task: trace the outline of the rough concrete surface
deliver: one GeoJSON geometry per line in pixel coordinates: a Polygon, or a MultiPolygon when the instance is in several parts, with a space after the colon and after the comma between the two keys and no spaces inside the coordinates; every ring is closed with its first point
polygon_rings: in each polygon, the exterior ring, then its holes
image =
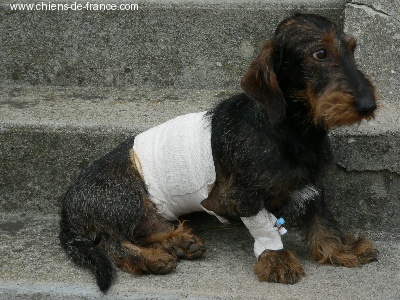
{"type": "Polygon", "coordinates": [[[370,144],[369,151],[365,151],[364,145],[360,147],[357,136],[350,137],[349,132],[356,133],[355,128],[344,128],[337,134],[344,133],[345,139],[338,138],[336,147],[342,147],[344,143],[351,143],[353,150],[352,155],[345,157],[343,156],[337,159],[342,162],[342,166],[348,170],[368,170],[368,161],[374,160],[380,168],[399,174],[399,163],[398,156],[399,150],[392,151],[400,141],[400,137],[391,130],[400,124],[400,112],[394,107],[399,107],[400,99],[399,93],[400,73],[400,62],[398,49],[400,48],[400,2],[393,0],[364,0],[362,1],[352,1],[346,6],[344,27],[346,31],[356,36],[360,45],[356,53],[356,58],[362,67],[375,81],[381,98],[380,111],[382,115],[381,121],[377,127],[374,121],[363,127],[360,132],[376,132],[375,138],[364,141],[370,144]],[[382,131],[392,138],[386,138],[384,142],[381,137],[382,131]]]}
{"type": "Polygon", "coordinates": [[[346,31],[356,36],[359,44],[356,54],[356,59],[362,67],[375,81],[384,105],[387,105],[390,109],[390,103],[400,103],[399,91],[400,75],[400,61],[399,57],[400,41],[400,1],[392,0],[364,0],[362,1],[352,1],[346,6],[345,13],[345,22],[344,27],[346,31]]]}
{"type": "Polygon", "coordinates": [[[297,233],[290,231],[283,237],[285,246],[289,249],[294,249],[305,268],[307,275],[297,284],[291,285],[260,283],[257,279],[252,270],[256,261],[253,252],[253,241],[246,228],[239,225],[203,227],[196,222],[196,231],[204,239],[208,250],[205,258],[194,261],[182,261],[171,275],[159,276],[152,275],[142,276],[133,276],[119,271],[116,283],[106,296],[97,290],[93,276],[86,270],[78,267],[69,261],[58,243],[58,217],[53,215],[43,216],[27,214],[21,215],[0,215],[0,299],[188,299],[353,299],[371,300],[382,299],[394,300],[399,298],[400,292],[398,284],[400,277],[400,267],[398,259],[400,255],[400,243],[398,233],[390,235],[384,232],[370,232],[369,236],[373,239],[380,252],[379,261],[357,268],[351,269],[340,267],[320,266],[311,260],[308,250],[297,233]]]}
{"type": "MultiPolygon", "coordinates": [[[[260,49],[264,40],[272,36],[276,26],[282,19],[296,12],[313,12],[328,16],[341,23],[345,0],[319,0],[251,1],[247,0],[225,1],[208,0],[202,1],[138,1],[140,10],[134,11],[24,11],[11,11],[8,5],[11,1],[3,1],[0,10],[0,82],[57,85],[133,86],[140,87],[215,88],[236,87],[243,73],[260,49]]],[[[118,3],[122,1],[109,0],[108,3],[118,3]]],[[[70,3],[75,1],[68,0],[63,3],[70,3]]]]}

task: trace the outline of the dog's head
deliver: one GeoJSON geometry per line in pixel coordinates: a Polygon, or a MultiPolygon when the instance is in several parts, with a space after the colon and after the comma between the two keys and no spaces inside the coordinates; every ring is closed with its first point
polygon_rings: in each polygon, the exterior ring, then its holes
{"type": "Polygon", "coordinates": [[[357,68],[354,57],[356,42],[355,38],[344,33],[335,23],[321,16],[306,14],[298,14],[281,22],[277,27],[274,37],[270,40],[266,41],[259,55],[252,63],[250,68],[242,79],[241,86],[248,95],[264,104],[271,124],[276,125],[282,122],[289,112],[300,107],[307,113],[307,119],[316,125],[321,125],[325,127],[346,125],[359,122],[364,119],[373,118],[377,100],[374,84],[357,68]]]}

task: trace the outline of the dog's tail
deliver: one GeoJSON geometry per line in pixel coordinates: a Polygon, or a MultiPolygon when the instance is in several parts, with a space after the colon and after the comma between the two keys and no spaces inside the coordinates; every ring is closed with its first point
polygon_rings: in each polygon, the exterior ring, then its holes
{"type": "Polygon", "coordinates": [[[98,242],[92,240],[73,231],[67,219],[62,217],[60,224],[61,228],[59,237],[61,244],[73,261],[78,264],[89,268],[95,275],[97,284],[102,292],[106,293],[110,287],[115,276],[115,269],[113,263],[102,249],[98,246],[98,242]]]}

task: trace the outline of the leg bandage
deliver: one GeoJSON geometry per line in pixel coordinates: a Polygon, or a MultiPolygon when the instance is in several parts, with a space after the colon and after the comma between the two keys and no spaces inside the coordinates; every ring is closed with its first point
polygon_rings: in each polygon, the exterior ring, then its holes
{"type": "Polygon", "coordinates": [[[281,236],[276,225],[277,218],[273,214],[268,212],[266,209],[262,209],[257,215],[250,217],[242,217],[241,219],[245,225],[249,230],[251,234],[255,239],[254,246],[254,253],[257,258],[266,250],[278,250],[283,249],[283,244],[281,240],[281,236]]]}

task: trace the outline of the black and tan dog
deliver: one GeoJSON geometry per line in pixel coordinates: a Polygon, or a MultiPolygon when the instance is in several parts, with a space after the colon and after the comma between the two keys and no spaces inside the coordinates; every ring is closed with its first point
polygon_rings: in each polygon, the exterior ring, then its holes
{"type": "MultiPolygon", "coordinates": [[[[171,221],[180,214],[202,209],[223,219],[252,219],[262,211],[284,217],[303,228],[314,259],[320,263],[352,267],[376,260],[377,252],[372,243],[363,237],[359,238],[342,234],[328,209],[324,195],[323,174],[332,159],[327,132],[330,127],[346,125],[373,118],[377,100],[374,85],[357,67],[354,59],[355,39],[347,35],[332,22],[320,16],[299,14],[280,22],[273,38],[265,43],[262,50],[242,80],[243,93],[224,100],[199,118],[198,114],[193,115],[203,125],[202,129],[170,123],[166,134],[159,133],[163,146],[157,146],[160,141],[132,138],[91,164],[68,190],[62,204],[60,241],[67,253],[76,263],[89,267],[94,273],[101,291],[108,291],[115,275],[115,267],[134,274],[145,273],[163,274],[174,270],[178,259],[195,259],[202,256],[204,249],[201,240],[192,233],[191,229],[171,221]],[[188,163],[195,164],[195,179],[201,181],[194,190],[187,191],[182,185],[189,184],[193,166],[186,168],[183,159],[174,165],[181,154],[178,147],[169,151],[176,143],[195,139],[199,129],[209,140],[213,168],[207,167],[212,177],[198,174],[198,161],[188,163]],[[184,199],[194,197],[198,203],[193,206],[174,203],[176,195],[184,199]],[[176,185],[168,188],[172,195],[170,200],[167,192],[156,193],[171,182],[176,185]],[[167,161],[156,160],[166,150],[167,161]],[[200,198],[192,195],[203,188],[200,198]],[[185,132],[173,133],[183,127],[185,132]],[[146,176],[150,167],[154,172],[146,176]],[[174,205],[181,205],[174,212],[174,205]],[[152,157],[154,151],[160,151],[152,157]]],[[[303,267],[292,252],[281,247],[269,247],[267,242],[258,258],[254,271],[261,281],[291,283],[298,282],[304,274],[303,267]]],[[[195,153],[208,147],[195,141],[186,151],[195,153]]],[[[190,124],[191,116],[184,118],[190,124]]]]}

